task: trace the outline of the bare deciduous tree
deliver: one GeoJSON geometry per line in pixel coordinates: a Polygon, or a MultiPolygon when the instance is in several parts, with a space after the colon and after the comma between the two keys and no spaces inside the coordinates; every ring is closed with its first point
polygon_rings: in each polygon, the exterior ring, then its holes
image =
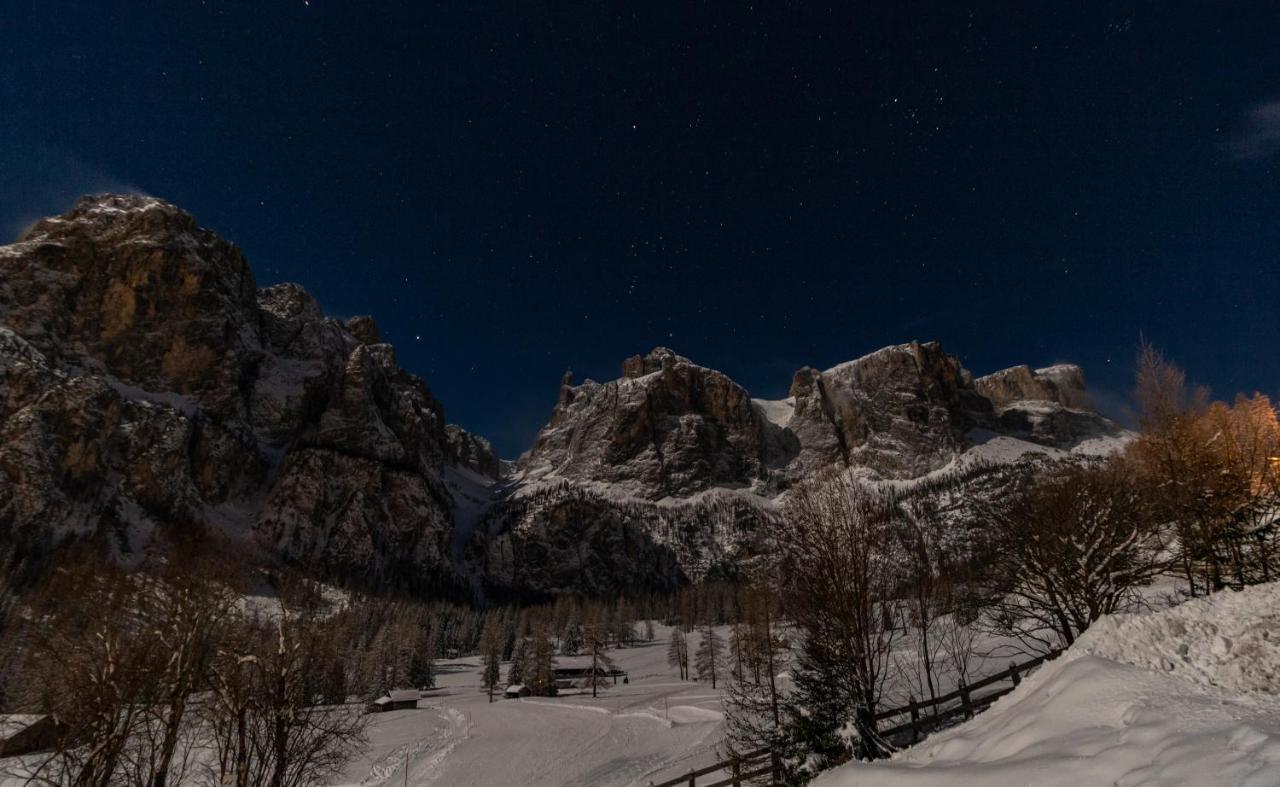
{"type": "Polygon", "coordinates": [[[786,525],[778,537],[780,572],[788,578],[782,589],[786,608],[801,638],[796,668],[795,708],[803,708],[803,714],[791,714],[791,721],[810,731],[813,752],[830,758],[838,754],[838,728],[851,721],[858,734],[860,754],[869,758],[882,755],[884,748],[875,731],[874,716],[882,698],[900,631],[893,624],[893,593],[898,576],[890,557],[893,546],[893,507],[890,502],[843,475],[829,475],[792,490],[787,502],[786,525]]]}
{"type": "Polygon", "coordinates": [[[1016,636],[1034,650],[1068,646],[1100,616],[1127,609],[1138,602],[1137,590],[1166,569],[1160,528],[1140,487],[1132,482],[1132,471],[1123,459],[1113,459],[1099,466],[1068,468],[1041,478],[1023,493],[992,508],[992,521],[997,531],[990,576],[992,618],[1000,632],[1016,636]]]}

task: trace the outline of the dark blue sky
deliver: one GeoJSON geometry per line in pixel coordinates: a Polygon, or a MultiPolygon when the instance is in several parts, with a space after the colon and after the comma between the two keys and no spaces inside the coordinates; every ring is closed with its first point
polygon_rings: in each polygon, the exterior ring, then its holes
{"type": "Polygon", "coordinates": [[[749,3],[339,2],[6,2],[0,8],[0,230],[11,236],[34,216],[64,211],[79,192],[129,188],[171,199],[244,248],[260,284],[298,280],[338,316],[372,312],[407,368],[424,376],[453,420],[492,438],[507,457],[525,449],[552,406],[561,372],[612,379],[623,357],[662,344],[730,374],[759,396],[782,396],[797,366],[825,367],[893,342],[938,339],[978,374],[1020,362],[1079,361],[1107,401],[1125,394],[1140,332],[1220,394],[1257,389],[1274,394],[1280,375],[1280,13],[1273,3],[1124,3],[1082,11],[1060,3],[960,4],[749,3]]]}

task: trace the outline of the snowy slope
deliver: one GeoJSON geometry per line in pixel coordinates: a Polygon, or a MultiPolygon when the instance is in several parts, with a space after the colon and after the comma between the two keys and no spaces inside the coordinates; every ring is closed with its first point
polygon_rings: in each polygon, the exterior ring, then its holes
{"type": "Polygon", "coordinates": [[[1162,612],[1117,616],[1099,622],[1065,654],[1024,681],[1023,685],[972,721],[936,736],[884,763],[852,763],[829,772],[814,783],[823,787],[922,787],[936,785],[1238,785],[1275,787],[1280,779],[1280,583],[1183,603],[1162,612]]]}

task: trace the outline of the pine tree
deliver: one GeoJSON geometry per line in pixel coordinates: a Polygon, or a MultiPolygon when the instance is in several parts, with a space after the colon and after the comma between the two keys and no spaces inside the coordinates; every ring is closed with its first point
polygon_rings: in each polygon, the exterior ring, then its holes
{"type": "Polygon", "coordinates": [[[582,650],[583,644],[583,635],[581,627],[576,620],[570,620],[565,627],[561,639],[561,653],[564,655],[576,655],[582,650]]]}
{"type": "Polygon", "coordinates": [[[723,673],[724,647],[723,641],[708,623],[702,627],[701,638],[695,657],[695,668],[700,680],[709,680],[715,689],[718,676],[723,673]]]}
{"type": "Polygon", "coordinates": [[[437,656],[439,647],[437,634],[438,626],[434,624],[428,632],[422,632],[418,638],[418,644],[414,651],[410,666],[409,678],[412,685],[420,689],[427,689],[435,687],[435,677],[434,660],[437,656]]]}
{"type": "Polygon", "coordinates": [[[520,637],[516,642],[512,651],[507,680],[508,685],[512,685],[524,683],[529,659],[529,637],[520,637]]]}
{"type": "Polygon", "coordinates": [[[646,642],[653,642],[655,639],[655,633],[654,624],[652,619],[646,619],[644,623],[644,634],[646,642]]]}

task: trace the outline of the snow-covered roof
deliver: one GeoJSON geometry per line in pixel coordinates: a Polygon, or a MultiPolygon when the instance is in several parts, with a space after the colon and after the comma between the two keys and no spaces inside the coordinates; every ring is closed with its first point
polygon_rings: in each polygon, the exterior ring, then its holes
{"type": "Polygon", "coordinates": [[[374,701],[378,704],[386,704],[392,702],[417,701],[421,698],[421,692],[416,689],[391,690],[388,694],[374,701]]]}

